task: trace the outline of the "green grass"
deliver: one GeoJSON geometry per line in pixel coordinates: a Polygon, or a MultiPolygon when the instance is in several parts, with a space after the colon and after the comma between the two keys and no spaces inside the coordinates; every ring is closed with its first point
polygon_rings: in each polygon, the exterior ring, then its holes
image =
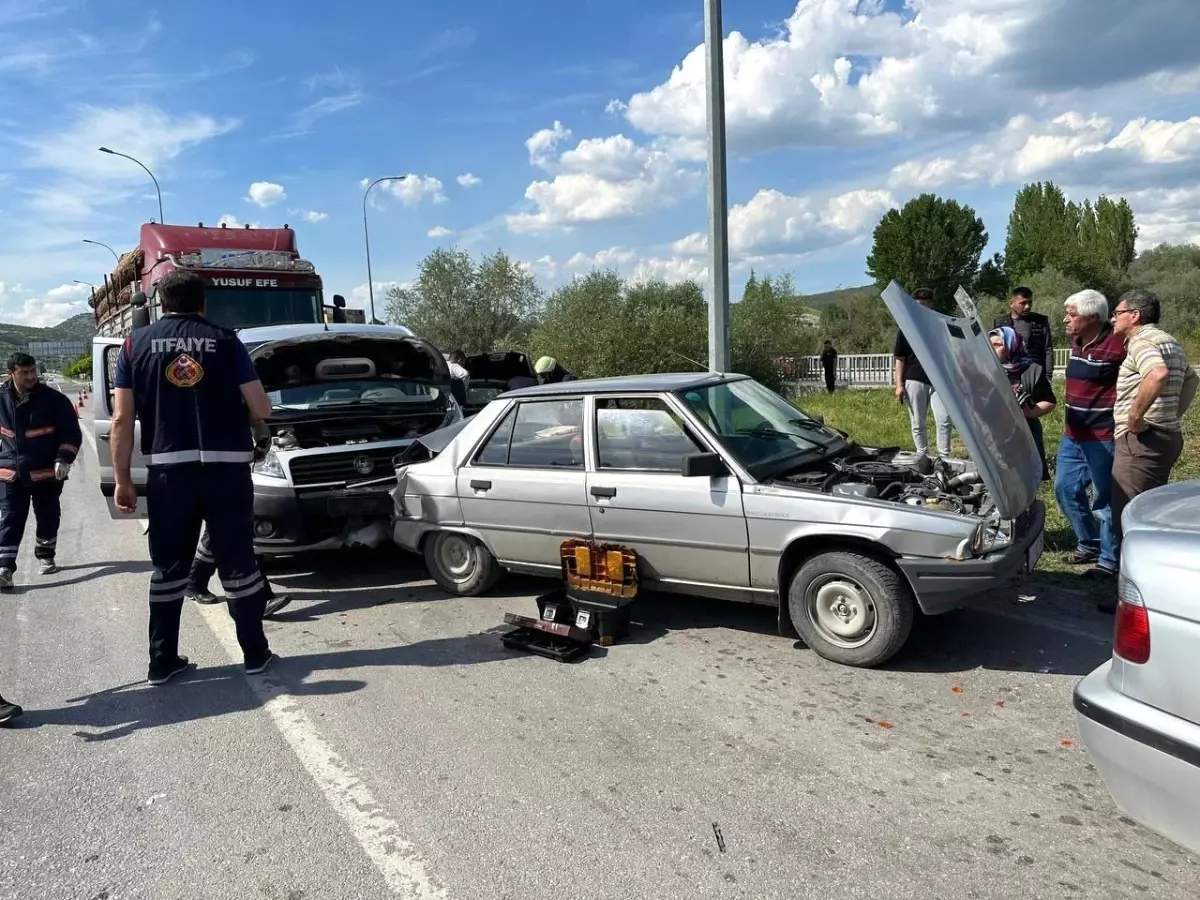
{"type": "MultiPolygon", "coordinates": [[[[840,390],[832,395],[814,390],[799,397],[797,403],[806,413],[823,415],[827,424],[847,432],[858,442],[866,445],[912,447],[908,413],[896,400],[890,389],[866,389],[862,390],[840,390]]],[[[1090,592],[1104,588],[1078,578],[1079,570],[1065,565],[1064,557],[1075,548],[1075,539],[1069,524],[1058,508],[1050,482],[1042,486],[1040,496],[1047,508],[1046,535],[1046,550],[1038,566],[1037,576],[1040,581],[1090,592]]],[[[1197,403],[1184,418],[1184,451],[1172,474],[1173,481],[1200,477],[1200,410],[1197,403]]],[[[1063,430],[1062,381],[1055,381],[1060,403],[1055,412],[1043,419],[1047,457],[1052,469],[1063,430]]],[[[951,454],[966,457],[966,452],[955,431],[951,454]]],[[[928,434],[932,445],[935,432],[931,416],[928,434]]]]}

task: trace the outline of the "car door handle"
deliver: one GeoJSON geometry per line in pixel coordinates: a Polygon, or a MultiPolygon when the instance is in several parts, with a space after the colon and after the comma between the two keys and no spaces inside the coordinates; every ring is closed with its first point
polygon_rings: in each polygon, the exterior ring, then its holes
{"type": "Polygon", "coordinates": [[[99,436],[101,441],[109,442],[111,438],[111,433],[104,433],[99,436]]]}
{"type": "Polygon", "coordinates": [[[593,486],[590,490],[593,497],[600,498],[608,498],[610,499],[616,496],[617,492],[616,488],[609,487],[593,486]]]}
{"type": "Polygon", "coordinates": [[[492,487],[492,481],[474,480],[470,481],[470,486],[473,490],[482,491],[489,491],[492,487]]]}

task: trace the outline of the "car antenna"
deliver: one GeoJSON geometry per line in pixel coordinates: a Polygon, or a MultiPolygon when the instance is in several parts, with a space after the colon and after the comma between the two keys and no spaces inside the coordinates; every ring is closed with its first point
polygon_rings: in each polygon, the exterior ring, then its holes
{"type": "Polygon", "coordinates": [[[700,363],[676,351],[668,349],[669,353],[680,358],[704,371],[716,374],[723,374],[708,366],[700,363]]]}

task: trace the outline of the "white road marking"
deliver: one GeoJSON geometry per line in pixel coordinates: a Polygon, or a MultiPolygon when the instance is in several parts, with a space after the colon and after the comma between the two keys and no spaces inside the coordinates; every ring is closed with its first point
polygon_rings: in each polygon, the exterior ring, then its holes
{"type": "MultiPolygon", "coordinates": [[[[448,895],[432,878],[428,864],[414,845],[403,838],[399,824],[386,813],[365,782],[322,736],[297,699],[288,693],[284,685],[269,674],[262,676],[250,676],[247,680],[265,710],[294,753],[380,873],[394,896],[416,900],[446,900],[448,895]]],[[[232,661],[243,663],[233,624],[223,606],[197,606],[200,612],[232,661]]]]}

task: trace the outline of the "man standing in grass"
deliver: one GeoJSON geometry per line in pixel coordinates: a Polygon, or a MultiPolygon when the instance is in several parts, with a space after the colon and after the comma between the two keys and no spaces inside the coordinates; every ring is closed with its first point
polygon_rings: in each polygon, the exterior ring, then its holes
{"type": "MultiPolygon", "coordinates": [[[[936,442],[939,456],[949,458],[951,446],[951,419],[948,411],[930,382],[920,361],[916,356],[903,332],[898,329],[894,349],[894,374],[895,396],[908,409],[915,452],[922,457],[928,455],[927,415],[932,406],[936,429],[936,442]]],[[[934,299],[933,290],[919,287],[912,295],[913,299],[927,308],[932,308],[934,299]]]]}
{"type": "MultiPolygon", "coordinates": [[[[1114,331],[1127,339],[1127,354],[1119,372],[1116,394],[1113,481],[1113,527],[1118,542],[1121,536],[1121,514],[1128,503],[1139,494],[1168,483],[1171,470],[1181,455],[1183,444],[1181,420],[1195,396],[1200,379],[1192,369],[1178,340],[1159,328],[1160,302],[1155,294],[1142,290],[1130,290],[1120,298],[1112,319],[1114,331]]],[[[1115,601],[1111,600],[1099,605],[1104,612],[1115,612],[1115,601]]]]}
{"type": "Polygon", "coordinates": [[[1020,286],[1013,289],[1009,301],[1009,314],[994,319],[993,328],[1012,327],[1021,337],[1027,354],[1044,369],[1049,377],[1053,377],[1054,368],[1054,357],[1052,327],[1047,316],[1032,311],[1033,293],[1029,287],[1020,286]]]}
{"type": "Polygon", "coordinates": [[[823,350],[820,356],[820,361],[822,366],[827,392],[831,394],[835,392],[836,376],[836,372],[838,353],[830,340],[825,340],[823,350]]]}
{"type": "Polygon", "coordinates": [[[1114,409],[1116,402],[1118,372],[1126,356],[1125,339],[1115,332],[1109,320],[1108,300],[1096,290],[1083,290],[1066,298],[1064,327],[1072,342],[1066,373],[1065,433],[1059,445],[1054,484],[1056,500],[1076,536],[1077,548],[1065,558],[1069,565],[1086,567],[1085,577],[1109,577],[1118,570],[1117,545],[1114,535],[1111,504],[1114,443],[1114,409]]]}

